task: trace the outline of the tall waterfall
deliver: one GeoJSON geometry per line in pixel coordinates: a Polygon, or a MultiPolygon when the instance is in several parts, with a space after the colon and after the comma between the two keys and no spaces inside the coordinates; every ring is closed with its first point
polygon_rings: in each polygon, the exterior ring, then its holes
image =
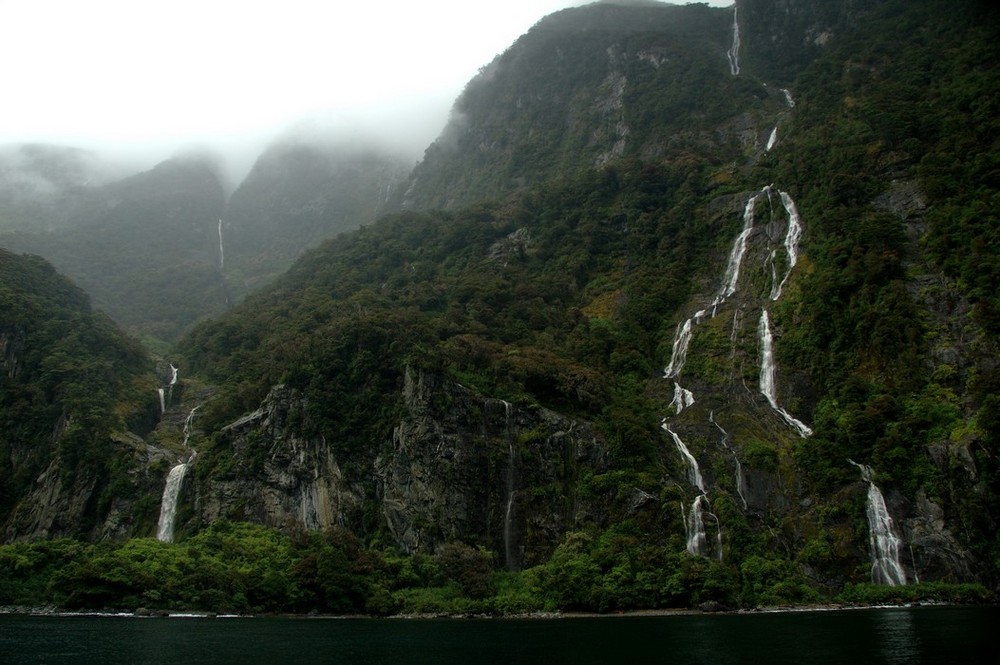
{"type": "Polygon", "coordinates": [[[178,382],[179,369],[171,364],[169,365],[171,372],[171,377],[169,383],[170,387],[174,385],[178,382]]]}
{"type": "Polygon", "coordinates": [[[794,201],[785,191],[779,191],[781,200],[788,216],[788,224],[785,236],[784,244],[789,265],[783,278],[780,282],[775,281],[772,287],[771,300],[776,301],[780,296],[783,288],[797,262],[798,248],[802,233],[801,218],[794,201]]]}
{"type": "Polygon", "coordinates": [[[161,415],[165,412],[166,402],[165,398],[166,394],[165,389],[161,387],[157,389],[158,394],[160,407],[160,411],[161,415]]]}
{"type": "Polygon", "coordinates": [[[509,571],[516,571],[517,567],[512,534],[513,525],[515,494],[515,453],[513,432],[511,427],[512,413],[512,404],[502,400],[505,413],[505,431],[508,447],[508,459],[506,477],[506,486],[507,498],[504,516],[503,536],[504,546],[505,563],[509,571]]]}
{"type": "Polygon", "coordinates": [[[728,60],[730,65],[731,75],[736,76],[740,74],[739,56],[740,46],[740,35],[738,19],[738,6],[734,3],[733,14],[733,39],[732,44],[727,53],[728,60]]]}
{"type": "Polygon", "coordinates": [[[761,350],[761,365],[759,385],[760,391],[767,399],[771,407],[804,438],[812,435],[812,430],[803,423],[792,416],[778,405],[776,396],[775,375],[776,369],[773,354],[773,338],[769,323],[769,316],[767,310],[763,308],[759,324],[759,334],[761,350]]]}
{"type": "Polygon", "coordinates": [[[903,541],[897,534],[893,520],[889,514],[883,495],[872,479],[872,470],[870,466],[858,464],[849,459],[848,461],[859,469],[863,478],[868,484],[866,512],[869,526],[869,536],[870,556],[872,563],[872,583],[893,586],[907,584],[906,576],[900,561],[900,551],[903,541]]]}
{"type": "Polygon", "coordinates": [[[218,223],[219,256],[219,268],[221,272],[224,267],[224,259],[223,236],[223,222],[222,218],[219,218],[218,223]]]}
{"type": "Polygon", "coordinates": [[[678,376],[682,370],[685,363],[692,330],[692,319],[688,318],[683,324],[679,324],[673,344],[671,358],[665,372],[664,378],[673,378],[678,376]]]}
{"type": "Polygon", "coordinates": [[[188,469],[188,463],[182,463],[173,467],[168,474],[162,497],[157,533],[157,539],[163,542],[173,542],[174,536],[174,528],[178,498],[188,469]]]}

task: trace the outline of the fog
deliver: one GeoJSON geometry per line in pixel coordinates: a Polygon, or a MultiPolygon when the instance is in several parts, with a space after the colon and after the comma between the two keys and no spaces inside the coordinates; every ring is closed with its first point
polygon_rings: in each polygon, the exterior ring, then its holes
{"type": "MultiPolygon", "coordinates": [[[[416,161],[444,126],[453,100],[474,75],[546,14],[587,3],[579,0],[508,0],[501,2],[443,0],[348,3],[313,0],[263,0],[249,3],[230,0],[181,0],[157,4],[124,0],[35,0],[28,2],[0,0],[4,18],[0,33],[0,60],[5,62],[4,107],[0,117],[0,144],[38,142],[87,148],[143,169],[179,151],[199,150],[218,154],[231,181],[239,181],[265,146],[279,136],[308,131],[360,137],[375,135],[416,161]]],[[[707,3],[727,7],[732,1],[707,3]]]]}

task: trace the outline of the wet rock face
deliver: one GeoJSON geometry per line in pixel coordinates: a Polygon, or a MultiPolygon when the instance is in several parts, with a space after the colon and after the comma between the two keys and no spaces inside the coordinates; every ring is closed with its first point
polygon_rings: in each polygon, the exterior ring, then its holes
{"type": "Polygon", "coordinates": [[[303,436],[296,424],[304,422],[306,400],[299,392],[283,386],[274,386],[261,408],[222,428],[223,443],[231,446],[234,473],[216,475],[199,487],[195,512],[201,520],[209,522],[224,517],[247,519],[271,526],[285,526],[295,524],[307,529],[323,529],[348,523],[362,502],[363,488],[346,480],[327,440],[322,436],[303,436]]]}
{"type": "Polygon", "coordinates": [[[406,413],[384,441],[376,441],[355,460],[338,459],[333,447],[322,434],[305,436],[306,398],[298,391],[276,385],[260,408],[221,429],[222,444],[232,449],[228,472],[217,472],[197,485],[194,498],[196,519],[207,522],[222,518],[246,519],[273,526],[324,529],[340,524],[356,529],[372,528],[361,515],[373,509],[382,517],[380,526],[407,552],[433,552],[442,544],[457,540],[497,551],[506,565],[516,568],[545,560],[566,531],[585,521],[598,521],[603,509],[578,500],[576,490],[581,467],[599,472],[607,467],[607,448],[590,424],[538,407],[525,407],[482,396],[459,385],[425,372],[406,370],[401,397],[406,413]]]}
{"type": "Polygon", "coordinates": [[[407,414],[392,432],[392,450],[380,456],[375,463],[377,490],[387,529],[406,551],[432,551],[439,545],[454,539],[481,545],[502,554],[509,568],[543,561],[568,529],[595,516],[598,508],[577,501],[576,490],[579,468],[585,466],[598,471],[606,466],[607,449],[588,422],[571,419],[540,407],[525,407],[483,397],[458,385],[442,382],[428,373],[407,371],[403,388],[407,414]]]}

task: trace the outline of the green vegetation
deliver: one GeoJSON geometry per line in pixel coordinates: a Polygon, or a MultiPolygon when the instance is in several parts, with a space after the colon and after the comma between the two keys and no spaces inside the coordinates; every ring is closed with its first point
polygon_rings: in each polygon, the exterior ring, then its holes
{"type": "MultiPolygon", "coordinates": [[[[598,611],[843,602],[988,601],[992,594],[981,586],[932,583],[890,588],[866,585],[864,487],[848,459],[869,465],[894,505],[942,517],[987,581],[1000,572],[1000,371],[997,367],[1000,99],[997,11],[985,2],[864,2],[857,22],[822,49],[805,49],[774,66],[783,83],[794,72],[795,110],[751,76],[729,77],[722,58],[730,34],[706,7],[675,8],[598,6],[544,22],[469,84],[456,115],[469,131],[442,138],[416,173],[415,206],[448,208],[402,212],[331,240],[301,257],[284,276],[214,321],[203,321],[176,345],[186,371],[217,391],[199,412],[199,458],[192,483],[262,475],[271,443],[264,429],[247,433],[245,459],[237,459],[222,426],[254,410],[278,383],[303,398],[282,427],[303,439],[327,441],[340,471],[365,494],[350,527],[318,533],[191,519],[181,543],[53,541],[0,546],[0,603],[252,612],[409,613],[598,611]],[[557,525],[518,525],[558,533],[522,572],[503,571],[479,533],[426,554],[398,552],[380,509],[372,471],[386,456],[405,409],[402,388],[407,367],[528,408],[542,406],[591,423],[608,457],[599,471],[574,458],[521,492],[523,500],[564,504],[567,517],[557,525]],[[683,379],[699,396],[682,418],[701,419],[689,441],[710,486],[710,537],[721,524],[720,558],[687,555],[680,508],[693,498],[675,451],[658,427],[671,397],[662,376],[678,320],[715,291],[746,193],[769,181],[793,194],[804,221],[803,254],[779,302],[769,302],[787,406],[816,432],[803,440],[788,431],[755,390],[754,311],[734,333],[727,316],[700,323],[683,379]],[[749,160],[758,116],[781,120],[780,148],[749,160]],[[627,151],[605,156],[620,115],[630,132],[627,151]],[[754,496],[737,504],[734,457],[740,458],[754,496]],[[575,94],[598,119],[563,113],[575,94]],[[648,27],[683,15],[671,30],[648,27]],[[618,74],[630,81],[616,102],[618,74]]],[[[57,453],[66,481],[92,475],[98,492],[78,535],[85,539],[129,480],[113,433],[148,428],[153,394],[146,357],[40,260],[2,254],[0,301],[0,517],[6,517],[57,453]]],[[[544,432],[527,428],[510,439],[522,466],[537,465],[544,432]]],[[[153,519],[148,496],[139,521],[153,519]]]]}
{"type": "MultiPolygon", "coordinates": [[[[155,406],[155,387],[151,380],[151,363],[138,344],[123,335],[105,315],[91,311],[87,296],[39,257],[13,254],[0,249],[0,444],[0,523],[6,523],[16,503],[32,489],[36,478],[56,457],[67,487],[79,477],[93,480],[98,503],[107,501],[115,483],[123,481],[123,471],[113,463],[119,453],[111,436],[115,431],[142,430],[155,406]]],[[[83,535],[97,514],[90,514],[77,527],[83,535]]]]}
{"type": "MultiPolygon", "coordinates": [[[[788,561],[750,557],[738,568],[644,544],[640,533],[626,523],[597,536],[576,532],[567,534],[549,563],[516,573],[494,571],[491,554],[460,543],[445,544],[436,554],[407,556],[393,551],[364,548],[353,534],[338,528],[325,533],[281,532],[256,525],[218,521],[185,542],[169,544],[150,539],[135,539],[122,543],[87,543],[66,539],[0,546],[0,605],[31,606],[54,605],[68,609],[191,610],[227,613],[430,614],[484,614],[500,616],[546,611],[612,612],[693,607],[708,602],[719,608],[832,602],[812,588],[788,561]]],[[[847,603],[928,602],[990,602],[994,596],[980,585],[935,583],[895,587],[851,584],[833,601],[847,603]]]]}

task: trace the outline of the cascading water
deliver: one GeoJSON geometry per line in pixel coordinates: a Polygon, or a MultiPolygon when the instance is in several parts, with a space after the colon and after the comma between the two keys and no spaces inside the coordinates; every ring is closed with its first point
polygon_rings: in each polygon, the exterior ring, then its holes
{"type": "Polygon", "coordinates": [[[864,480],[868,485],[866,513],[869,526],[870,557],[872,562],[872,583],[892,586],[905,585],[907,581],[905,572],[900,561],[900,554],[902,539],[897,535],[894,522],[889,514],[883,495],[873,480],[871,467],[847,460],[859,469],[864,480]]]}
{"type": "Polygon", "coordinates": [[[776,397],[775,374],[776,370],[773,354],[773,338],[769,323],[769,316],[767,310],[763,308],[759,324],[759,338],[761,349],[761,366],[759,384],[760,391],[766,398],[773,409],[804,438],[812,435],[812,430],[803,423],[792,416],[778,405],[776,397]]]}
{"type": "Polygon", "coordinates": [[[784,95],[788,108],[794,108],[796,104],[795,103],[789,90],[784,88],[781,90],[784,95]]]}
{"type": "Polygon", "coordinates": [[[672,401],[669,406],[675,409],[676,414],[680,414],[684,409],[694,404],[695,400],[693,393],[691,391],[684,388],[675,382],[674,387],[674,396],[672,401]]]}
{"type": "Polygon", "coordinates": [[[160,408],[160,412],[162,415],[165,411],[166,403],[166,392],[164,388],[161,387],[157,389],[159,400],[160,408]]]}
{"type": "MultiPolygon", "coordinates": [[[[198,453],[192,450],[186,462],[175,465],[168,474],[161,500],[161,505],[156,538],[163,542],[173,542],[178,499],[188,469],[198,453]]],[[[183,446],[188,449],[195,414],[201,405],[193,407],[185,419],[183,430],[183,446]]]]}
{"type": "Polygon", "coordinates": [[[777,141],[777,127],[774,127],[770,134],[765,148],[765,152],[769,152],[773,148],[777,141]]]}
{"type": "Polygon", "coordinates": [[[699,489],[703,495],[706,491],[697,461],[684,443],[676,433],[664,422],[661,427],[670,434],[678,450],[686,461],[688,473],[688,478],[690,483],[699,489]]]}
{"type": "Polygon", "coordinates": [[[739,277],[743,258],[746,252],[748,239],[753,229],[756,204],[761,195],[770,192],[770,186],[763,188],[762,194],[756,194],[750,197],[744,209],[743,218],[743,226],[740,233],[737,237],[730,252],[721,287],[711,306],[714,317],[717,307],[736,292],[739,277]]]}
{"type": "Polygon", "coordinates": [[[690,341],[692,329],[692,319],[688,318],[683,324],[679,324],[675,336],[672,348],[672,353],[670,361],[668,365],[665,369],[665,374],[664,378],[675,378],[680,374],[686,361],[687,352],[690,341]]]}
{"type": "MultiPolygon", "coordinates": [[[[706,556],[708,552],[706,531],[704,518],[705,514],[711,515],[719,525],[718,519],[706,509],[709,503],[706,489],[697,461],[679,436],[664,421],[661,426],[672,438],[676,446],[686,463],[689,482],[698,489],[700,493],[695,499],[689,511],[685,511],[683,502],[681,508],[686,534],[686,550],[693,555],[706,556]]],[[[721,536],[721,525],[718,532],[718,555],[720,562],[722,557],[721,536]]]]}
{"type": "Polygon", "coordinates": [[[794,201],[786,192],[779,190],[780,198],[788,216],[788,223],[784,241],[788,263],[789,264],[783,279],[779,282],[775,279],[770,297],[772,301],[778,300],[782,292],[784,286],[797,262],[799,242],[802,234],[801,218],[794,201]]]}
{"type": "Polygon", "coordinates": [[[738,19],[738,6],[734,4],[733,13],[733,39],[732,44],[727,53],[728,60],[730,65],[731,75],[736,76],[740,74],[739,56],[740,44],[740,35],[738,19]]]}
{"type": "Polygon", "coordinates": [[[173,542],[174,534],[174,526],[178,499],[188,467],[188,463],[182,463],[173,467],[168,475],[162,497],[157,533],[157,539],[163,542],[173,542]]]}
{"type": "Polygon", "coordinates": [[[171,364],[169,365],[171,372],[171,377],[169,383],[170,387],[174,385],[178,382],[179,369],[171,364]]]}

